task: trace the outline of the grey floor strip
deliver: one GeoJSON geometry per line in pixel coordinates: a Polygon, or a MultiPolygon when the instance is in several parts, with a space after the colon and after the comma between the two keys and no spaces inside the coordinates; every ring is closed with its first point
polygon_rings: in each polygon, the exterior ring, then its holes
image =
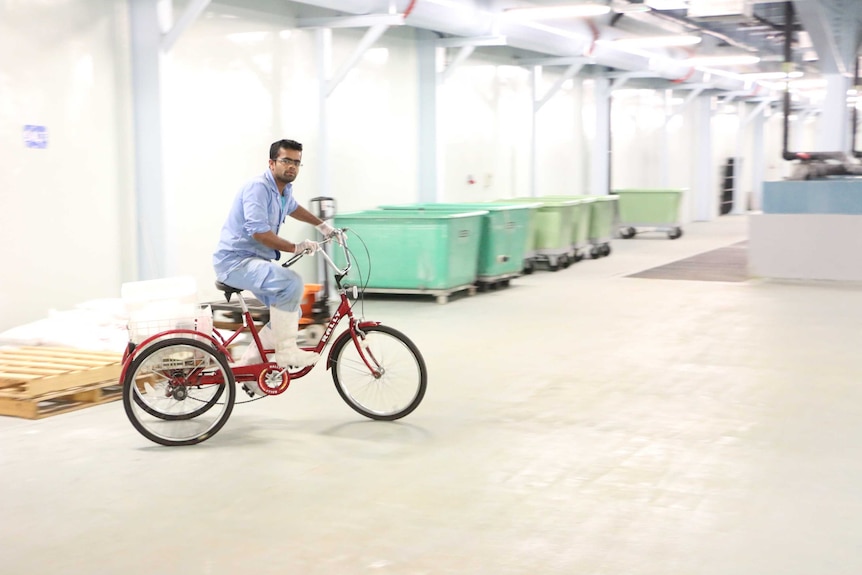
{"type": "Polygon", "coordinates": [[[636,278],[681,280],[704,281],[741,282],[748,280],[747,259],[747,242],[742,242],[707,252],[626,276],[636,278]]]}

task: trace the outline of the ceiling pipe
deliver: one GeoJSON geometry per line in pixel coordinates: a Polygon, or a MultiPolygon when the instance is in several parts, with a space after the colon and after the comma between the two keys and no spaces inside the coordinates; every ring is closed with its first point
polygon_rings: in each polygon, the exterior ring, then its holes
{"type": "Polygon", "coordinates": [[[378,0],[350,0],[348,3],[343,0],[293,0],[294,3],[308,5],[356,15],[376,13],[384,13],[388,11],[389,2],[378,0]]]}
{"type": "MultiPolygon", "coordinates": [[[[791,98],[789,81],[786,81],[783,96],[783,141],[782,158],[787,161],[798,160],[804,161],[838,159],[845,159],[847,155],[843,152],[794,152],[789,150],[789,135],[790,125],[789,118],[791,111],[791,98]]],[[[788,1],[785,5],[784,60],[785,72],[789,73],[793,64],[792,57],[792,44],[794,8],[792,2],[788,1]]]]}
{"type": "Polygon", "coordinates": [[[385,14],[410,12],[405,21],[407,25],[449,35],[466,37],[505,36],[508,46],[550,56],[571,57],[589,57],[589,63],[627,71],[650,71],[655,77],[677,82],[696,83],[708,83],[718,90],[745,90],[751,83],[727,72],[696,70],[682,61],[683,51],[622,49],[613,45],[612,40],[626,34],[610,26],[594,24],[586,19],[576,21],[564,29],[532,22],[510,20],[488,9],[478,0],[362,0],[351,2],[332,0],[293,0],[297,3],[331,9],[343,14],[385,14]]]}
{"type": "MultiPolygon", "coordinates": [[[[862,150],[857,150],[856,144],[858,125],[858,106],[854,104],[851,114],[851,153],[856,158],[862,158],[862,150]]],[[[854,88],[858,89],[860,77],[860,59],[857,53],[854,69],[854,88]]],[[[859,98],[860,96],[857,92],[856,97],[859,98]]]]}

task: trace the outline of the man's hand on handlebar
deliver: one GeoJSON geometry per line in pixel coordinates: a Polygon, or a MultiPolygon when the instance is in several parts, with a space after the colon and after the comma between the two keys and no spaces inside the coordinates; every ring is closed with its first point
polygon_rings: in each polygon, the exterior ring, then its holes
{"type": "Polygon", "coordinates": [[[314,228],[323,235],[325,239],[334,238],[337,243],[342,246],[344,245],[343,232],[342,230],[333,228],[331,225],[326,222],[323,222],[314,228]]]}
{"type": "Polygon", "coordinates": [[[308,255],[312,255],[317,252],[320,248],[320,243],[307,239],[302,241],[295,244],[295,248],[294,253],[297,254],[304,253],[308,255]]]}

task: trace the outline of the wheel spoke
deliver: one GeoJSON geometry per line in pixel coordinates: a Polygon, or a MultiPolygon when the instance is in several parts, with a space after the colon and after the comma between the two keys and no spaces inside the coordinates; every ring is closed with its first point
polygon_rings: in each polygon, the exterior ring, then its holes
{"type": "Polygon", "coordinates": [[[340,395],[356,411],[371,418],[388,420],[400,418],[414,410],[424,396],[427,377],[424,361],[413,343],[402,334],[391,328],[383,326],[376,326],[365,330],[362,355],[351,339],[339,340],[332,354],[336,358],[333,370],[333,378],[340,395]]]}

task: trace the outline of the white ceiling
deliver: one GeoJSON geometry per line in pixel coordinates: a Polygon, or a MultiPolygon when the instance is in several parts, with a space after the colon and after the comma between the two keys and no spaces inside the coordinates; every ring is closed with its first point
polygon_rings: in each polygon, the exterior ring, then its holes
{"type": "MultiPolygon", "coordinates": [[[[545,7],[579,2],[558,0],[215,0],[212,6],[282,16],[304,25],[348,25],[347,18],[357,27],[368,26],[383,20],[435,31],[443,41],[475,43],[474,53],[519,65],[554,64],[567,65],[573,59],[583,59],[582,75],[617,75],[624,73],[634,77],[628,81],[655,88],[708,84],[711,89],[740,92],[752,87],[751,73],[784,71],[786,27],[790,14],[790,68],[810,78],[825,74],[854,75],[862,21],[862,0],[793,0],[791,13],[785,0],[592,0],[610,7],[609,14],[588,18],[562,17],[538,20],[506,11],[514,8],[545,7]],[[688,48],[622,48],[613,39],[662,35],[697,34],[703,41],[688,48]],[[760,58],[759,63],[733,66],[689,65],[686,60],[695,55],[750,54],[760,58]],[[649,8],[672,1],[677,9],[663,10],[649,8]],[[708,18],[696,16],[705,13],[725,12],[708,18]],[[400,22],[392,17],[407,14],[400,22]]],[[[763,81],[767,91],[781,88],[783,84],[763,81]]],[[[750,91],[762,97],[764,89],[750,91]]]]}

